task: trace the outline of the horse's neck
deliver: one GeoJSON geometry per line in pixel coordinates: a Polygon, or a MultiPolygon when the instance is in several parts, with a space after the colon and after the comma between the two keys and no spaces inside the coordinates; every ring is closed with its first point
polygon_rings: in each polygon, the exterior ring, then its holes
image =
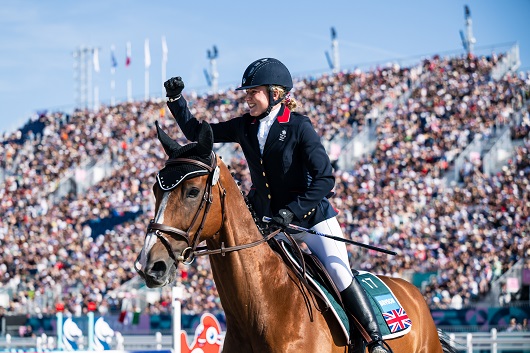
{"type": "MultiPolygon", "coordinates": [[[[228,191],[226,197],[225,215],[224,223],[219,233],[219,237],[215,240],[216,244],[212,246],[220,246],[223,242],[225,247],[230,247],[248,244],[262,240],[263,236],[258,229],[250,212],[243,198],[237,188],[237,194],[232,191],[228,191]]],[[[216,266],[224,268],[228,267],[233,270],[237,270],[239,266],[246,265],[256,264],[274,255],[268,244],[265,242],[250,248],[229,253],[239,261],[223,261],[227,258],[222,256],[219,260],[214,262],[216,266]],[[253,256],[260,254],[258,258],[253,256]]],[[[248,272],[253,268],[243,268],[248,272]]],[[[231,271],[228,274],[235,272],[231,271]]]]}
{"type": "MultiPolygon", "coordinates": [[[[264,302],[262,294],[272,290],[270,283],[273,276],[279,276],[285,269],[279,257],[273,252],[266,242],[253,247],[229,253],[224,256],[216,255],[210,257],[212,270],[218,291],[225,311],[233,311],[237,312],[247,310],[249,302],[259,306],[259,302],[264,302]]],[[[225,208],[225,220],[218,239],[210,240],[209,246],[220,248],[222,241],[226,247],[248,244],[264,239],[254,221],[236,185],[236,190],[227,190],[225,208]]]]}

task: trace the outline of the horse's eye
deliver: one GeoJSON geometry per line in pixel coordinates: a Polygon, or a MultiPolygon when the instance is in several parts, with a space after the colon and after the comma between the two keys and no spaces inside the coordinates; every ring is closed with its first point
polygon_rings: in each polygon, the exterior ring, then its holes
{"type": "Polygon", "coordinates": [[[193,188],[188,191],[187,196],[189,198],[195,198],[199,195],[200,191],[198,188],[193,188]]]}

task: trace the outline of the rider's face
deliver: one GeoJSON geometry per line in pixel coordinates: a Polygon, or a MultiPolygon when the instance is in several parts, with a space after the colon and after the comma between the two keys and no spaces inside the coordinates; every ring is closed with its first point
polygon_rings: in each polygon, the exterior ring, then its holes
{"type": "Polygon", "coordinates": [[[267,110],[269,103],[268,91],[266,86],[260,86],[252,88],[246,90],[245,102],[246,102],[249,108],[250,112],[249,112],[251,116],[259,116],[267,110]]]}

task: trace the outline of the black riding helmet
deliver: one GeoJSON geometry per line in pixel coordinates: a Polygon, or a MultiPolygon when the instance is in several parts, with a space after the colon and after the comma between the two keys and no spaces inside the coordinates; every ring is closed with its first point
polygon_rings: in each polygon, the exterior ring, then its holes
{"type": "Polygon", "coordinates": [[[241,87],[240,87],[235,90],[244,90],[260,86],[268,86],[269,90],[269,106],[266,112],[266,116],[269,114],[273,106],[279,103],[284,97],[284,96],[273,102],[273,94],[271,88],[273,86],[283,86],[287,94],[293,87],[293,83],[291,75],[286,66],[278,60],[273,58],[263,58],[255,61],[248,66],[243,75],[241,87]]]}

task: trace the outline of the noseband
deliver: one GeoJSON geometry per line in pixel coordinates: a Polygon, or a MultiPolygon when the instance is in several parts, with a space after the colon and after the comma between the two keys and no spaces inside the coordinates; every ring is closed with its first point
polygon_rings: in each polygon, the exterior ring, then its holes
{"type": "MultiPolygon", "coordinates": [[[[148,234],[152,232],[158,237],[167,249],[170,255],[175,262],[181,261],[186,264],[193,262],[195,251],[200,241],[200,236],[204,226],[208,213],[213,202],[212,188],[219,180],[219,170],[215,153],[212,151],[212,164],[208,165],[196,160],[185,158],[173,158],[165,162],[165,167],[178,164],[192,164],[204,168],[208,171],[208,178],[205,187],[202,200],[196,213],[187,231],[186,231],[159,223],[156,223],[152,218],[147,229],[148,234]],[[166,234],[174,238],[182,238],[188,245],[176,259],[169,241],[166,237],[166,234]],[[192,240],[191,231],[198,219],[201,211],[204,207],[205,210],[194,238],[192,240]]],[[[223,191],[221,195],[222,218],[224,219],[224,202],[226,191],[220,184],[223,191]]]]}

